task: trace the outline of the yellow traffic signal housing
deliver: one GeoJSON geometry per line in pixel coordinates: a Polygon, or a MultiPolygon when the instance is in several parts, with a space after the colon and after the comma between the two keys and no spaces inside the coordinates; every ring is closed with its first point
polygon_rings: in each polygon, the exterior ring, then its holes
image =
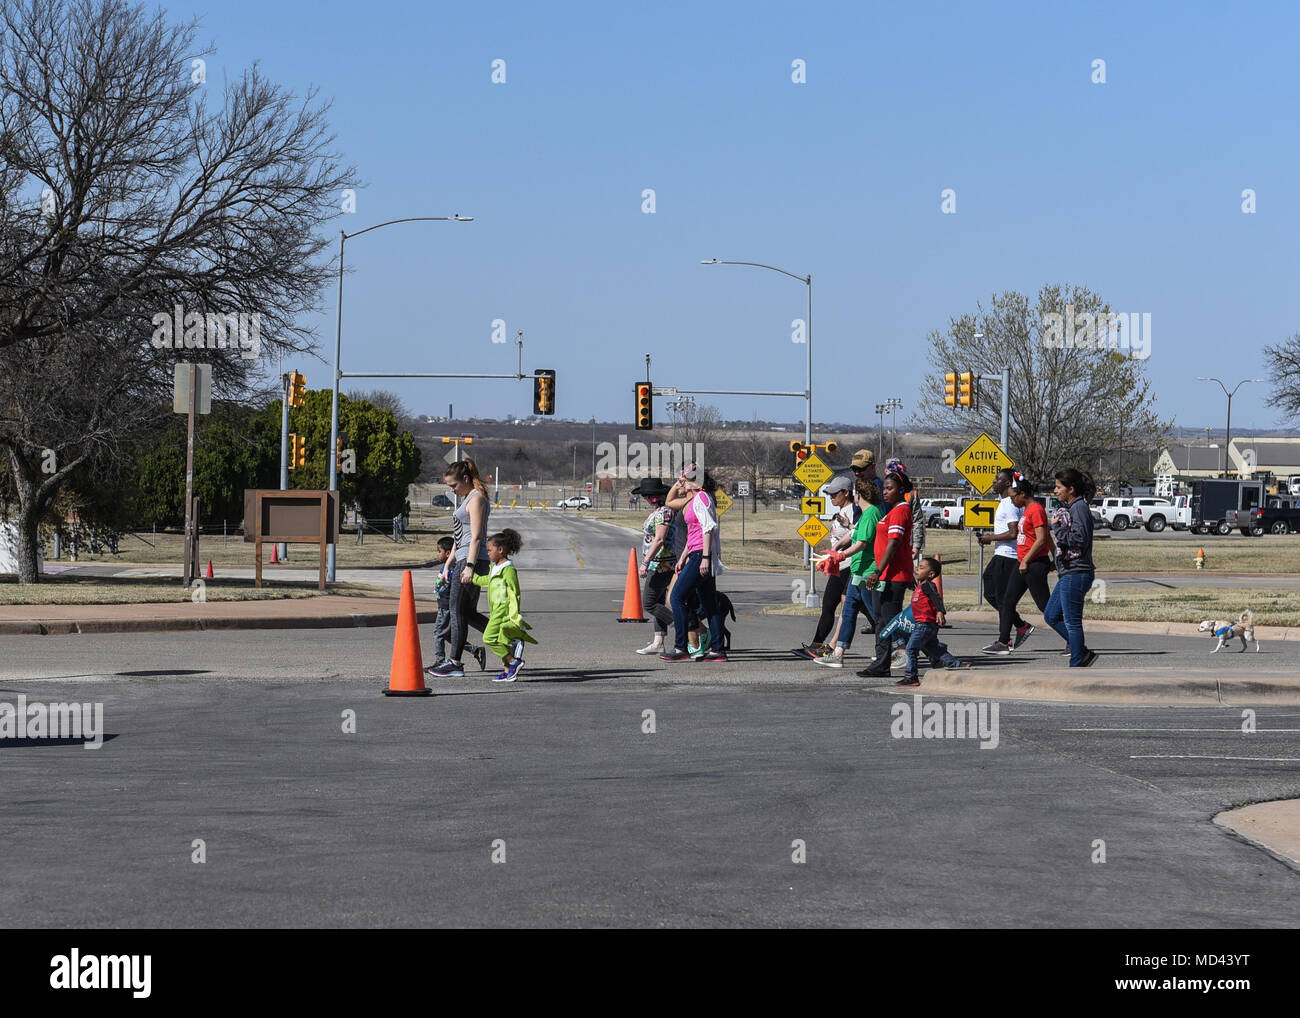
{"type": "Polygon", "coordinates": [[[828,441],[824,446],[825,451],[829,454],[832,454],[836,453],[838,447],[838,443],[834,441],[828,441]]]}
{"type": "Polygon", "coordinates": [[[808,457],[810,450],[801,442],[797,440],[790,441],[790,451],[794,453],[798,461],[803,461],[808,457]]]}
{"type": "Polygon", "coordinates": [[[294,408],[301,408],[305,401],[306,379],[304,374],[295,371],[290,374],[290,384],[289,407],[294,408]]]}
{"type": "Polygon", "coordinates": [[[946,405],[955,407],[957,405],[957,374],[954,372],[947,372],[944,377],[945,379],[945,401],[946,405]]]}
{"type": "Polygon", "coordinates": [[[288,469],[292,470],[304,467],[306,462],[305,439],[295,433],[290,433],[289,438],[290,445],[289,450],[288,469]]]}
{"type": "Polygon", "coordinates": [[[975,376],[973,372],[962,372],[959,377],[958,398],[958,405],[965,407],[974,407],[976,399],[975,384],[975,376]]]}
{"type": "Polygon", "coordinates": [[[555,411],[555,382],[556,374],[554,370],[535,370],[534,375],[534,396],[533,415],[553,415],[555,411]]]}
{"type": "Polygon", "coordinates": [[[636,382],[634,388],[635,397],[634,418],[636,430],[653,430],[653,389],[650,382],[636,382]]]}

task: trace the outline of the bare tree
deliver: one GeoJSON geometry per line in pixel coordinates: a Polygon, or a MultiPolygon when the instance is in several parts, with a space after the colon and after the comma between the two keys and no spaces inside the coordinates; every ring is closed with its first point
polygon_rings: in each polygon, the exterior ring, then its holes
{"type": "Polygon", "coordinates": [[[298,319],[317,307],[330,271],[320,226],[333,217],[352,172],[340,170],[314,93],[298,101],[252,69],[224,87],[210,106],[204,55],[194,51],[194,23],[175,25],[119,0],[71,0],[67,3],[0,0],[0,446],[19,501],[20,581],[36,582],[37,522],[69,474],[80,466],[109,465],[123,444],[139,436],[167,403],[176,359],[211,362],[215,389],[227,398],[247,398],[256,387],[260,359],[280,350],[310,350],[314,336],[298,319]]]}
{"type": "Polygon", "coordinates": [[[1271,402],[1281,413],[1284,421],[1300,418],[1300,333],[1275,346],[1265,346],[1263,351],[1273,386],[1271,402]]]}
{"type": "Polygon", "coordinates": [[[913,417],[918,425],[975,437],[982,430],[997,437],[1000,425],[1000,387],[987,385],[975,409],[949,408],[944,403],[944,373],[957,371],[999,376],[1004,365],[1010,365],[1009,420],[1009,454],[1024,473],[1040,483],[1067,465],[1097,471],[1104,455],[1120,447],[1144,449],[1160,441],[1170,425],[1156,417],[1151,383],[1145,376],[1145,359],[1130,355],[1137,345],[1113,348],[1104,343],[1109,306],[1087,288],[1045,284],[1034,300],[1012,291],[993,296],[989,309],[977,304],[976,312],[951,319],[946,332],[930,332],[928,358],[934,370],[924,381],[921,396],[924,413],[913,417]],[[1054,323],[1072,331],[1074,323],[1063,320],[1072,315],[1086,316],[1088,339],[1054,330],[1054,323]]]}
{"type": "Polygon", "coordinates": [[[400,430],[411,430],[415,423],[401,397],[390,390],[374,389],[375,390],[351,391],[347,393],[350,399],[368,402],[379,408],[392,411],[400,430]]]}
{"type": "Polygon", "coordinates": [[[700,405],[692,401],[680,405],[674,414],[673,427],[674,442],[703,446],[705,450],[705,466],[714,461],[723,462],[720,458],[715,457],[712,451],[715,437],[719,436],[721,429],[721,417],[717,407],[710,405],[700,405]]]}

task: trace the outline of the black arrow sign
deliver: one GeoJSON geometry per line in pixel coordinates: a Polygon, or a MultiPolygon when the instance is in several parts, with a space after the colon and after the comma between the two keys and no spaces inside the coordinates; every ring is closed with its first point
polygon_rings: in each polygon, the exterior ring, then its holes
{"type": "Polygon", "coordinates": [[[985,504],[981,505],[972,506],[971,511],[972,515],[977,517],[982,514],[987,515],[988,523],[989,528],[993,526],[994,517],[996,506],[994,505],[985,504]]]}

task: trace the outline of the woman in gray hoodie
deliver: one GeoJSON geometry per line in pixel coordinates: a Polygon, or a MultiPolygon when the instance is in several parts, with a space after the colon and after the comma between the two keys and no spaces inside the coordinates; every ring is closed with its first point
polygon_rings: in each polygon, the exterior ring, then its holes
{"type": "Polygon", "coordinates": [[[1093,521],[1088,501],[1096,492],[1090,476],[1068,467],[1055,475],[1055,495],[1064,504],[1052,512],[1051,526],[1057,549],[1056,561],[1059,578],[1044,611],[1044,620],[1069,644],[1071,668],[1091,666],[1099,655],[1086,647],[1083,629],[1083,601],[1095,578],[1095,567],[1092,556],[1093,544],[1093,521]]]}

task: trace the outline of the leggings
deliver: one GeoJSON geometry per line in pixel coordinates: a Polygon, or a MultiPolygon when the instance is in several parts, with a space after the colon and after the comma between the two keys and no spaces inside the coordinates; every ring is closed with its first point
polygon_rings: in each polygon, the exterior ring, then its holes
{"type": "Polygon", "coordinates": [[[870,667],[872,671],[887,676],[890,672],[892,645],[892,636],[884,639],[879,635],[896,615],[903,611],[908,594],[908,584],[904,581],[889,581],[884,584],[884,590],[876,591],[879,607],[875,612],[876,618],[877,635],[875,643],[875,661],[870,667]]]}
{"type": "Polygon", "coordinates": [[[830,634],[844,594],[846,585],[845,579],[846,571],[838,571],[828,577],[822,599],[821,614],[815,632],[813,643],[818,644],[824,643],[830,634]]]}
{"type": "Polygon", "coordinates": [[[674,621],[671,609],[667,604],[669,587],[674,575],[672,569],[662,571],[648,572],[645,580],[643,597],[645,613],[653,619],[653,628],[655,633],[660,636],[666,635],[668,626],[674,621]]]}
{"type": "MultiPolygon", "coordinates": [[[[449,596],[451,615],[449,660],[459,663],[471,626],[482,633],[486,628],[489,619],[476,609],[482,588],[473,583],[461,584],[461,573],[466,564],[465,560],[458,560],[451,569],[451,582],[449,596]]],[[[486,575],[491,571],[488,560],[480,560],[475,564],[474,571],[476,575],[486,575]]]]}
{"type": "Polygon", "coordinates": [[[1000,597],[999,642],[1010,645],[1012,625],[1018,616],[1017,605],[1026,590],[1030,592],[1040,612],[1045,611],[1050,595],[1048,577],[1051,561],[1049,557],[1045,555],[1027,564],[1024,574],[1018,568],[1007,576],[1006,586],[1000,597]]]}

